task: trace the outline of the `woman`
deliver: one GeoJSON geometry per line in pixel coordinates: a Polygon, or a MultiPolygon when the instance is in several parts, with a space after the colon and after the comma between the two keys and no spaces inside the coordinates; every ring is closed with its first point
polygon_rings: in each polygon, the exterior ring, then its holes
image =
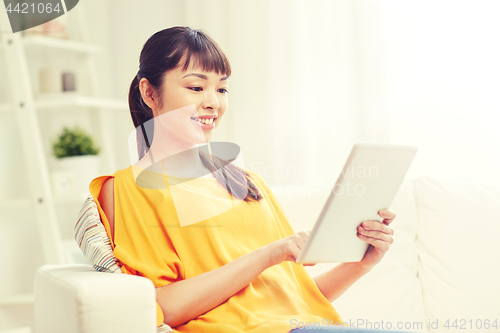
{"type": "Polygon", "coordinates": [[[389,225],[395,217],[395,213],[385,210],[378,212],[384,222],[366,221],[359,227],[358,237],[371,245],[361,262],[344,263],[313,279],[302,266],[294,262],[308,236],[306,232],[294,233],[280,205],[264,181],[254,172],[210,154],[210,146],[199,146],[211,140],[228,108],[227,92],[231,71],[229,62],[219,46],[203,32],[184,27],[175,27],[156,32],[144,45],[140,58],[140,68],[130,87],[129,102],[132,118],[138,134],[139,162],[133,166],[93,180],[90,187],[123,272],[149,277],[156,286],[158,318],[157,325],[165,323],[181,332],[288,332],[303,323],[342,324],[342,320],[331,304],[336,299],[357,280],[379,262],[393,241],[393,232],[389,225]]]}

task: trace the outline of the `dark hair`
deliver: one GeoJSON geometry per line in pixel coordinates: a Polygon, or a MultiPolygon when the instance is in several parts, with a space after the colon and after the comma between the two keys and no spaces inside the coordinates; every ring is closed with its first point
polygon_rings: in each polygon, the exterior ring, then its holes
{"type": "MultiPolygon", "coordinates": [[[[148,151],[151,144],[148,139],[152,140],[154,131],[153,122],[148,120],[152,120],[154,116],[150,107],[143,101],[139,87],[139,83],[142,78],[146,78],[156,91],[158,96],[162,96],[164,74],[168,71],[182,66],[182,70],[187,70],[192,60],[205,71],[213,71],[219,74],[230,76],[231,68],[228,60],[218,44],[204,32],[186,27],[173,27],[156,32],[146,41],[141,52],[139,69],[130,86],[129,95],[129,106],[133,123],[137,131],[137,139],[139,159],[143,158],[148,151]],[[146,136],[145,126],[149,128],[146,136]]],[[[211,156],[199,149],[199,155],[203,164],[214,176],[223,187],[227,188],[228,192],[235,197],[247,201],[259,201],[262,197],[255,185],[251,182],[249,173],[215,156],[211,156]]],[[[161,98],[158,103],[162,103],[161,98]]]]}

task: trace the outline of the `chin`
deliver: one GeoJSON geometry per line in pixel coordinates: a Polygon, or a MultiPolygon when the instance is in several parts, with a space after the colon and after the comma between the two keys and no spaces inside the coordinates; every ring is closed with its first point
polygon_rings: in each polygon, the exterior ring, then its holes
{"type": "Polygon", "coordinates": [[[210,135],[205,135],[205,142],[203,143],[207,143],[211,141],[212,141],[213,137],[213,134],[208,134],[210,135]]]}

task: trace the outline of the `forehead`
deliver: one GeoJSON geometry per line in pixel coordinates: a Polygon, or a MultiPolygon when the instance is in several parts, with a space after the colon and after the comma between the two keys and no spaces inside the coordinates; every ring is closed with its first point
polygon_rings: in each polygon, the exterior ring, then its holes
{"type": "Polygon", "coordinates": [[[191,61],[189,65],[185,71],[181,62],[179,66],[165,73],[165,79],[172,78],[172,79],[197,78],[199,79],[201,77],[190,75],[191,74],[200,74],[206,76],[209,80],[212,79],[219,81],[221,79],[226,77],[227,75],[223,73],[218,73],[214,70],[207,70],[205,69],[195,61],[191,61]]]}
{"type": "Polygon", "coordinates": [[[230,66],[226,59],[220,56],[220,54],[212,52],[192,53],[187,50],[180,59],[178,63],[178,67],[180,67],[186,72],[190,71],[194,71],[208,73],[214,72],[218,75],[223,76],[229,76],[231,73],[230,66]]]}

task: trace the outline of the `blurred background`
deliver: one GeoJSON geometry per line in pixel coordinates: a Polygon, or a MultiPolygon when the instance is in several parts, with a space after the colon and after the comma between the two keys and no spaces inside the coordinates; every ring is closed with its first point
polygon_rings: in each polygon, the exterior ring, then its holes
{"type": "Polygon", "coordinates": [[[333,185],[353,144],[360,141],[418,145],[419,151],[406,178],[411,179],[422,175],[500,185],[500,132],[497,128],[500,120],[500,47],[498,42],[500,3],[494,0],[467,1],[315,0],[255,0],[250,2],[221,0],[83,0],[59,20],[61,24],[31,29],[23,33],[23,58],[12,57],[6,49],[10,34],[3,28],[0,62],[0,261],[4,269],[0,272],[0,331],[22,326],[33,327],[33,273],[45,262],[71,261],[71,257],[48,259],[59,247],[50,245],[52,237],[66,239],[60,246],[72,248],[73,227],[85,194],[77,189],[78,177],[62,168],[51,146],[65,127],[81,126],[100,148],[97,167],[85,179],[113,172],[130,164],[128,138],[134,128],[127,107],[128,88],[138,69],[139,54],[147,38],[159,30],[178,25],[201,29],[211,35],[228,55],[233,69],[229,87],[229,110],[213,141],[230,141],[240,145],[246,166],[259,173],[272,186],[315,186],[327,190],[333,185]],[[42,197],[32,192],[35,175],[43,175],[44,202],[51,205],[47,211],[33,206],[42,197]],[[13,103],[19,94],[31,97],[36,113],[25,113],[13,103]],[[59,229],[41,240],[45,226],[59,229]],[[39,223],[40,215],[51,217],[56,224],[39,223]],[[17,82],[16,71],[27,80],[17,82]],[[29,158],[30,148],[37,157],[29,158]],[[57,85],[62,77],[62,88],[57,85]]]}
{"type": "MultiPolygon", "coordinates": [[[[122,1],[99,3],[93,11],[90,1],[84,3],[93,18],[90,27],[96,42],[101,44],[106,55],[101,59],[102,89],[111,97],[126,100],[130,82],[138,70],[138,55],[146,39],[154,32],[175,25],[185,25],[206,30],[227,53],[234,69],[230,84],[230,111],[215,139],[236,142],[241,146],[247,166],[260,169],[268,181],[274,184],[298,180],[305,183],[320,182],[322,177],[306,171],[302,177],[279,177],[279,168],[308,166],[311,172],[315,167],[337,168],[337,174],[352,143],[359,141],[387,142],[418,145],[420,149],[411,173],[498,182],[500,132],[496,130],[496,113],[500,112],[498,99],[500,66],[498,61],[500,48],[495,41],[500,25],[495,18],[500,8],[495,1],[390,1],[258,1],[250,3],[223,1],[152,1],[141,3],[122,1]]],[[[128,166],[128,152],[124,148],[116,154],[119,167],[128,166]]],[[[122,127],[127,135],[131,128],[128,114],[124,114],[122,127]]]]}

